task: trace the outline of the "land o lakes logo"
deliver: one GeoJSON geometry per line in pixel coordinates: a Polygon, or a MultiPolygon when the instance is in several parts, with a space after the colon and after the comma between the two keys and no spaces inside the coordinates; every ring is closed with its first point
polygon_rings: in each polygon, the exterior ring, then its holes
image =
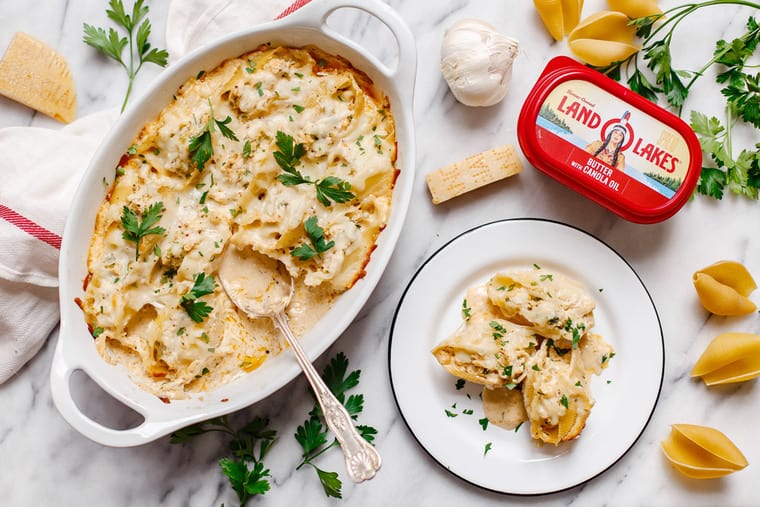
{"type": "Polygon", "coordinates": [[[641,137],[637,137],[633,127],[629,121],[631,117],[630,112],[626,111],[618,118],[612,118],[602,124],[602,116],[594,110],[596,105],[570,91],[560,101],[557,107],[557,112],[578,122],[590,129],[595,130],[601,126],[599,139],[590,143],[586,147],[586,151],[613,167],[624,171],[626,162],[624,152],[630,149],[630,154],[634,155],[668,173],[675,173],[680,160],[666,149],[641,137]]]}

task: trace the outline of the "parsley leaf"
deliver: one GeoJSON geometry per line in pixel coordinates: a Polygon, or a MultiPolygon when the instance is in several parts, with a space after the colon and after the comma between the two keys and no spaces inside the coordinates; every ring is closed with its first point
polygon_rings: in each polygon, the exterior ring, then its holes
{"type": "Polygon", "coordinates": [[[207,276],[202,272],[194,275],[194,284],[190,291],[180,298],[180,304],[186,311],[190,317],[194,322],[199,323],[210,314],[213,308],[205,302],[198,300],[199,298],[214,292],[216,287],[215,281],[213,276],[207,276]]]}
{"type": "Polygon", "coordinates": [[[337,203],[344,203],[349,201],[356,196],[350,191],[351,187],[350,183],[335,176],[328,176],[315,184],[318,199],[320,203],[327,207],[331,207],[331,200],[337,203]]]}
{"type": "Polygon", "coordinates": [[[163,203],[160,201],[150,205],[141,215],[142,221],[138,218],[137,214],[126,206],[122,207],[121,223],[124,230],[122,234],[122,238],[128,241],[135,243],[135,260],[138,260],[139,256],[141,240],[148,235],[161,235],[166,232],[164,228],[159,226],[153,227],[161,219],[164,208],[163,203]]]}
{"type": "Polygon", "coordinates": [[[324,236],[324,230],[318,225],[316,216],[312,216],[304,222],[304,228],[306,233],[309,238],[311,245],[304,243],[292,250],[291,255],[303,261],[309,260],[315,256],[320,256],[335,245],[334,241],[326,242],[324,236]]]}
{"type": "Polygon", "coordinates": [[[312,465],[316,471],[327,497],[342,498],[341,489],[342,485],[337,472],[327,472],[313,465],[312,465]]]}
{"type": "Polygon", "coordinates": [[[211,134],[217,127],[223,137],[236,141],[239,140],[235,133],[227,126],[232,120],[229,115],[223,120],[214,119],[213,108],[211,108],[209,121],[204,124],[203,128],[197,135],[190,138],[188,146],[191,158],[199,171],[203,170],[206,164],[214,154],[214,151],[211,134]]]}
{"type": "Polygon", "coordinates": [[[337,203],[345,203],[356,197],[351,191],[351,183],[334,176],[328,176],[318,181],[312,181],[308,176],[304,176],[296,167],[306,152],[304,145],[300,143],[296,143],[293,137],[281,131],[276,132],[276,145],[279,151],[273,153],[275,160],[284,173],[277,176],[278,180],[286,186],[293,186],[303,184],[311,184],[315,186],[317,200],[326,207],[330,207],[333,201],[337,203]]]}
{"type": "Polygon", "coordinates": [[[149,11],[148,7],[143,5],[143,0],[138,0],[133,3],[131,15],[126,13],[122,0],[110,0],[106,14],[115,24],[127,31],[127,37],[122,37],[114,28],[104,29],[84,23],[83,28],[84,33],[83,40],[86,44],[96,49],[117,62],[124,68],[128,76],[128,87],[121,108],[122,113],[129,99],[135,77],[145,63],[151,63],[164,68],[168,62],[168,52],[162,49],[152,48],[148,41],[151,30],[151,23],[146,17],[149,11]],[[123,51],[129,45],[127,62],[123,59],[123,51]]]}
{"type": "Polygon", "coordinates": [[[203,170],[207,161],[213,156],[214,152],[211,136],[211,134],[207,123],[201,132],[195,136],[190,138],[189,143],[189,151],[193,162],[200,172],[203,170]]]}
{"type": "Polygon", "coordinates": [[[249,500],[255,496],[264,494],[270,490],[270,484],[268,479],[271,475],[269,469],[264,468],[263,460],[276,440],[276,431],[268,429],[269,419],[256,417],[239,430],[233,429],[226,415],[192,425],[174,432],[171,436],[170,443],[175,444],[186,443],[199,435],[210,432],[222,432],[231,437],[230,448],[233,457],[225,457],[219,460],[219,465],[222,472],[228,479],[233,490],[237,493],[241,506],[246,505],[249,500]]]}

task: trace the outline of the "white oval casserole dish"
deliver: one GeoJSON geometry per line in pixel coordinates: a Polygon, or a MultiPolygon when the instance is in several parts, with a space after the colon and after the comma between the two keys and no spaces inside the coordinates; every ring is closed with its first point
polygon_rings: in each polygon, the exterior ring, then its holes
{"type": "Polygon", "coordinates": [[[297,376],[300,369],[293,355],[286,351],[266,361],[261,367],[213,391],[166,403],[134,384],[123,367],[109,364],[100,357],[75,298],[83,297],[83,281],[87,273],[87,254],[97,211],[105,196],[104,179],[110,181],[120,158],[143,125],[157,116],[181,84],[200,71],[213,68],[226,59],[239,56],[266,42],[297,47],[310,44],[346,58],[358,69],[365,72],[389,98],[396,123],[399,174],[394,191],[389,221],[366,268],[366,276],[338,298],[333,307],[300,341],[312,361],[328,348],[350,324],[369,297],[388,263],[401,230],[408,206],[414,179],[413,93],[416,68],[416,52],[414,38],[406,25],[392,9],[378,0],[319,0],[308,4],[286,18],[226,37],[192,52],[163,72],[151,89],[122,116],[95,154],[76,192],[65,227],[59,264],[61,324],[51,370],[51,390],[56,407],[65,419],[82,434],[101,444],[120,447],[144,444],[190,424],[238,410],[265,398],[297,376]],[[389,68],[356,44],[337,33],[327,25],[327,19],[335,10],[344,7],[357,8],[377,18],[389,28],[398,45],[398,60],[394,68],[389,68]],[[72,397],[71,378],[73,373],[81,370],[116,399],[141,414],[145,420],[136,427],[122,430],[107,427],[93,420],[82,412],[72,397]]]}

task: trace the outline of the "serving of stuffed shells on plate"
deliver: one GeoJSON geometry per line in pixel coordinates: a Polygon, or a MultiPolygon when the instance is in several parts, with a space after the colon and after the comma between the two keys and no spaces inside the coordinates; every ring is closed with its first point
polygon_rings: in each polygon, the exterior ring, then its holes
{"type": "Polygon", "coordinates": [[[403,419],[422,448],[448,472],[479,487],[510,494],[544,494],[572,488],[605,472],[631,448],[647,425],[659,397],[663,377],[664,347],[659,318],[646,287],[624,258],[596,237],[572,226],[544,219],[508,219],[485,224],[452,238],[422,263],[402,294],[390,331],[389,370],[393,393],[403,419]]]}

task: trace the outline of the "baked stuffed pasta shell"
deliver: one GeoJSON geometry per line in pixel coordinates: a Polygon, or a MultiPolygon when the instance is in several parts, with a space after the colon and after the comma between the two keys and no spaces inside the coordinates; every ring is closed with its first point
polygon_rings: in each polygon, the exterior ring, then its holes
{"type": "Polygon", "coordinates": [[[489,302],[485,285],[468,289],[463,304],[465,319],[459,329],[436,346],[432,352],[443,368],[453,375],[462,379],[491,387],[500,387],[519,382],[530,365],[532,356],[536,349],[537,339],[530,328],[514,324],[503,318],[498,308],[489,302]]]}
{"type": "Polygon", "coordinates": [[[610,345],[598,335],[589,332],[581,341],[577,350],[562,349],[553,345],[551,340],[544,341],[538,354],[539,358],[528,372],[523,384],[522,391],[532,437],[543,442],[557,445],[562,442],[571,440],[579,436],[585,425],[594,403],[590,388],[591,375],[597,374],[607,366],[609,360],[614,354],[610,345]]]}
{"type": "Polygon", "coordinates": [[[529,326],[540,335],[555,340],[558,346],[566,348],[575,347],[583,335],[594,326],[594,316],[595,302],[581,283],[565,275],[536,266],[532,269],[516,270],[498,273],[491,278],[487,285],[489,300],[501,309],[505,318],[518,324],[529,326]]]}

